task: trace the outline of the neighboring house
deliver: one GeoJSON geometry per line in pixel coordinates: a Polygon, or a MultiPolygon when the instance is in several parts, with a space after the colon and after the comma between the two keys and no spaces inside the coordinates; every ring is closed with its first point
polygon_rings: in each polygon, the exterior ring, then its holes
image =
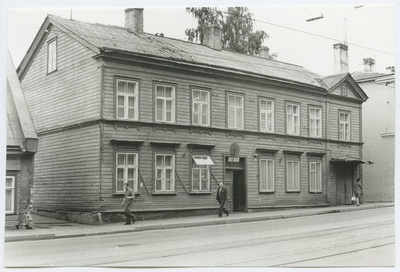
{"type": "Polygon", "coordinates": [[[363,130],[364,140],[363,152],[364,156],[374,162],[374,164],[363,169],[364,201],[368,202],[387,201],[394,201],[395,197],[395,80],[394,67],[386,73],[380,73],[374,72],[374,60],[370,58],[364,59],[365,67],[363,72],[356,72],[351,75],[367,94],[370,98],[363,106],[362,126],[363,130]]]}
{"type": "Polygon", "coordinates": [[[211,27],[206,33],[208,44],[204,45],[143,33],[143,9],[126,9],[126,28],[70,20],[50,15],[46,18],[18,71],[40,140],[35,166],[34,206],[38,213],[61,217],[73,221],[93,224],[121,219],[121,202],[124,196],[123,182],[128,182],[137,193],[133,210],[141,218],[216,212],[215,192],[218,187],[217,181],[224,181],[229,193],[227,207],[233,212],[248,212],[279,207],[351,204],[352,183],[359,176],[362,154],[361,105],[368,98],[348,72],[324,78],[299,66],[254,56],[222,50],[218,31],[211,27]]]}
{"type": "Polygon", "coordinates": [[[7,150],[6,163],[5,192],[5,202],[6,228],[10,227],[15,229],[15,225],[22,224],[24,220],[24,216],[31,202],[31,190],[33,186],[34,168],[34,156],[37,151],[38,139],[24,96],[16,71],[9,54],[8,53],[7,66],[7,99],[6,103],[7,123],[7,150]]]}

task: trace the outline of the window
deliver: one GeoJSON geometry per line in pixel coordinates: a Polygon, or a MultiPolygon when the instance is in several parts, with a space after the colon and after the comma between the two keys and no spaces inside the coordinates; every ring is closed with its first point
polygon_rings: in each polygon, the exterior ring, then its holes
{"type": "Polygon", "coordinates": [[[237,129],[244,129],[244,100],[243,96],[228,94],[228,128],[237,129]]]}
{"type": "Polygon", "coordinates": [[[119,79],[117,81],[117,118],[122,119],[127,119],[138,120],[138,83],[134,81],[131,81],[119,79]]]}
{"type": "Polygon", "coordinates": [[[287,174],[286,187],[288,192],[292,191],[296,192],[300,191],[300,162],[298,161],[288,160],[287,163],[287,174]]]}
{"type": "Polygon", "coordinates": [[[193,156],[192,173],[192,181],[191,188],[193,192],[209,192],[210,190],[210,166],[214,164],[210,156],[193,156]]]}
{"type": "Polygon", "coordinates": [[[155,120],[159,122],[164,122],[171,123],[175,122],[175,87],[171,86],[163,85],[157,85],[155,86],[156,90],[156,113],[155,120]]]}
{"type": "Polygon", "coordinates": [[[350,139],[350,115],[349,113],[339,112],[339,140],[345,140],[349,141],[350,139]]]}
{"type": "Polygon", "coordinates": [[[260,159],[260,191],[263,192],[272,192],[275,190],[274,185],[275,185],[274,172],[274,160],[270,159],[260,159]]]}
{"type": "Polygon", "coordinates": [[[310,137],[322,137],[322,111],[320,108],[310,107],[309,112],[309,131],[310,137]]]}
{"type": "Polygon", "coordinates": [[[193,90],[192,93],[192,100],[193,98],[192,107],[192,124],[197,125],[209,126],[210,124],[210,93],[209,91],[197,90],[193,90]]]}
{"type": "Polygon", "coordinates": [[[287,134],[290,135],[300,135],[300,109],[299,105],[291,104],[287,104],[286,108],[287,122],[287,134]]]}
{"type": "Polygon", "coordinates": [[[131,188],[136,192],[138,192],[138,154],[134,153],[116,153],[116,174],[115,193],[125,193],[124,183],[128,183],[131,188]]]}
{"type": "Polygon", "coordinates": [[[174,161],[175,157],[174,155],[155,155],[155,192],[173,192],[175,187],[175,165],[174,161]]]}
{"type": "Polygon", "coordinates": [[[6,176],[6,183],[5,187],[6,191],[5,200],[5,210],[6,214],[15,213],[14,208],[15,182],[15,177],[10,176],[6,176]]]}
{"type": "Polygon", "coordinates": [[[260,99],[260,131],[267,132],[274,132],[274,101],[262,99],[260,99]]]}
{"type": "Polygon", "coordinates": [[[347,86],[343,85],[341,87],[341,95],[344,96],[348,96],[348,91],[347,86]]]}
{"type": "Polygon", "coordinates": [[[309,187],[310,192],[322,192],[322,166],[321,162],[310,162],[310,182],[309,187]]]}
{"type": "Polygon", "coordinates": [[[57,70],[57,39],[55,38],[48,43],[47,48],[47,73],[50,73],[56,70],[57,70]]]}

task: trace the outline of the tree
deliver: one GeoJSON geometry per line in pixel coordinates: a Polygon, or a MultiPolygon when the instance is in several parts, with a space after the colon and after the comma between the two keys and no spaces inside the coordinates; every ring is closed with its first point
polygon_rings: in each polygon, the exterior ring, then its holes
{"type": "Polygon", "coordinates": [[[185,33],[187,36],[189,41],[199,41],[202,45],[203,41],[203,33],[205,28],[211,25],[216,25],[220,27],[222,32],[222,47],[225,49],[243,53],[257,55],[261,48],[263,42],[268,36],[264,30],[253,32],[253,22],[252,15],[246,7],[230,7],[228,8],[226,17],[224,17],[222,12],[216,8],[205,7],[201,8],[192,8],[188,7],[186,10],[199,20],[197,28],[186,29],[185,33]]]}

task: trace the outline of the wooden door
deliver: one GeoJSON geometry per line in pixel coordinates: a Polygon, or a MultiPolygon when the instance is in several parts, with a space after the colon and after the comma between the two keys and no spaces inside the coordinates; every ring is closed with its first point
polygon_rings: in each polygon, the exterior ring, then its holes
{"type": "Polygon", "coordinates": [[[351,199],[353,192],[353,173],[351,165],[347,163],[339,163],[336,165],[337,169],[336,183],[337,195],[337,204],[340,205],[345,205],[352,204],[352,200],[351,199]]]}
{"type": "Polygon", "coordinates": [[[232,211],[232,189],[233,175],[233,171],[226,171],[225,173],[224,182],[224,186],[227,190],[227,201],[225,204],[225,208],[226,208],[230,211],[232,211]]]}
{"type": "Polygon", "coordinates": [[[245,203],[245,198],[244,200],[245,193],[244,186],[243,171],[235,171],[233,175],[232,195],[233,211],[241,212],[244,211],[245,203]]]}

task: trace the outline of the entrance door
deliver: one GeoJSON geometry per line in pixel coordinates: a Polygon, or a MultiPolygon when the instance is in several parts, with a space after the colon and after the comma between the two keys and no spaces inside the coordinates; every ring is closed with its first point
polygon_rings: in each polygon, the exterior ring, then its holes
{"type": "Polygon", "coordinates": [[[233,188],[232,192],[233,204],[233,211],[236,212],[243,212],[245,209],[245,191],[243,175],[243,171],[234,171],[233,178],[233,188]]]}
{"type": "Polygon", "coordinates": [[[227,190],[227,200],[225,204],[225,208],[226,208],[230,211],[232,211],[232,189],[233,175],[233,171],[226,171],[225,174],[224,186],[227,190]]]}
{"type": "Polygon", "coordinates": [[[353,168],[350,164],[346,163],[338,163],[336,164],[337,170],[337,178],[336,182],[337,188],[336,186],[337,192],[337,204],[340,205],[352,204],[352,202],[351,198],[353,193],[353,188],[352,190],[353,184],[353,168]]]}

